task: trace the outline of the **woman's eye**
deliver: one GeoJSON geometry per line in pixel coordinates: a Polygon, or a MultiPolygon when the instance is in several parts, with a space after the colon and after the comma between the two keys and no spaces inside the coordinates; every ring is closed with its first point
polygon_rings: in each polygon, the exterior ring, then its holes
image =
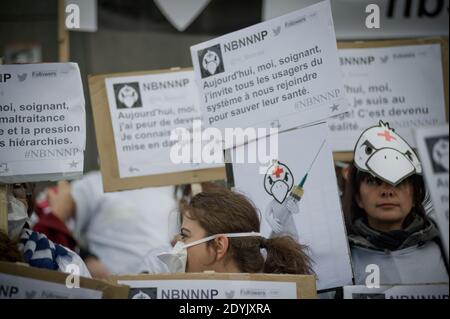
{"type": "Polygon", "coordinates": [[[287,183],[289,180],[289,176],[290,175],[286,174],[284,179],[287,183]]]}
{"type": "Polygon", "coordinates": [[[273,181],[271,177],[270,176],[268,177],[270,185],[274,184],[273,183],[273,181]]]}
{"type": "Polygon", "coordinates": [[[373,150],[370,146],[366,146],[365,151],[365,152],[367,155],[371,155],[373,151],[373,150]]]}
{"type": "Polygon", "coordinates": [[[378,179],[376,179],[372,177],[368,177],[366,180],[366,183],[371,186],[377,185],[379,184],[377,180],[378,179]]]}

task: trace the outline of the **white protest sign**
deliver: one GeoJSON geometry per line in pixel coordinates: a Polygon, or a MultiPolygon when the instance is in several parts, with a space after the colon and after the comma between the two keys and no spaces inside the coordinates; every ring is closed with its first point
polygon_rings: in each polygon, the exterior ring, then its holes
{"type": "Polygon", "coordinates": [[[352,273],[347,240],[337,186],[335,171],[330,147],[326,141],[327,137],[327,126],[324,122],[316,125],[281,133],[278,137],[278,161],[263,171],[258,163],[235,164],[236,159],[267,143],[266,138],[232,149],[231,157],[232,165],[232,177],[236,191],[241,192],[250,198],[262,214],[261,221],[261,231],[264,236],[271,237],[282,235],[289,235],[300,243],[309,247],[308,253],[311,257],[314,263],[313,267],[318,279],[317,286],[319,290],[347,285],[352,282],[352,273]]]}
{"type": "Polygon", "coordinates": [[[0,273],[0,299],[101,299],[103,294],[102,291],[85,288],[68,288],[65,284],[61,284],[35,279],[0,273]]]}
{"type": "Polygon", "coordinates": [[[349,112],[329,120],[330,136],[330,142],[334,151],[353,151],[356,142],[360,134],[367,128],[378,124],[379,120],[387,121],[410,145],[415,145],[412,129],[423,126],[431,126],[446,123],[441,49],[439,44],[431,45],[397,46],[382,48],[344,49],[339,50],[341,68],[344,76],[345,89],[350,105],[349,112]]]}
{"type": "Polygon", "coordinates": [[[365,286],[346,286],[343,288],[344,294],[344,299],[449,299],[449,285],[448,284],[436,284],[414,285],[403,285],[381,286],[378,288],[369,288],[365,286]]]}
{"type": "Polygon", "coordinates": [[[297,299],[297,287],[295,282],[267,281],[224,280],[186,280],[179,279],[175,280],[119,280],[118,284],[127,285],[131,287],[129,297],[131,299],[234,299],[297,299]]]}
{"type": "Polygon", "coordinates": [[[223,166],[223,164],[202,164],[194,161],[176,162],[171,156],[171,150],[178,140],[171,139],[171,135],[178,129],[187,129],[191,134],[200,133],[201,127],[195,127],[194,121],[202,119],[198,106],[198,98],[193,71],[181,71],[177,72],[159,73],[122,77],[105,78],[109,108],[111,116],[120,177],[130,177],[189,171],[223,166]]]}
{"type": "Polygon", "coordinates": [[[191,55],[200,94],[200,101],[205,124],[224,130],[228,128],[264,128],[275,127],[282,131],[343,113],[347,110],[347,102],[344,94],[340,68],[338,62],[336,43],[329,1],[324,2],[273,20],[252,26],[191,47],[191,55]]]}
{"type": "Polygon", "coordinates": [[[447,263],[449,259],[449,125],[434,127],[416,129],[416,136],[417,148],[420,156],[425,179],[427,186],[429,190],[436,215],[437,222],[441,233],[441,238],[446,251],[447,263]]]}
{"type": "Polygon", "coordinates": [[[48,64],[9,65],[0,65],[0,182],[9,183],[18,182],[75,178],[82,175],[85,144],[85,104],[80,73],[77,63],[50,63],[48,64]]]}

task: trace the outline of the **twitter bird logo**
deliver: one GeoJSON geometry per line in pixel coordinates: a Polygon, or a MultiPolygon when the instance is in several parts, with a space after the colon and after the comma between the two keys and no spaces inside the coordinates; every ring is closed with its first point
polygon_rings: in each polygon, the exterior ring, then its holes
{"type": "Polygon", "coordinates": [[[275,36],[278,36],[280,34],[281,30],[281,26],[276,27],[278,28],[272,29],[274,33],[275,36]]]}
{"type": "Polygon", "coordinates": [[[27,77],[27,73],[22,73],[24,74],[19,74],[17,75],[20,82],[21,82],[25,81],[27,77]]]}
{"type": "Polygon", "coordinates": [[[235,293],[235,291],[231,290],[229,291],[225,291],[226,298],[228,299],[232,299],[234,297],[235,293]]]}

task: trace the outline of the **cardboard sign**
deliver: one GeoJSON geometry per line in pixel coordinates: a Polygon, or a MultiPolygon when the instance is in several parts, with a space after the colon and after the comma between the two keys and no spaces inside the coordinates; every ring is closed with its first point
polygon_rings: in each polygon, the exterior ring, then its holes
{"type": "Polygon", "coordinates": [[[127,286],[121,286],[96,280],[80,277],[80,284],[79,288],[68,288],[67,282],[71,283],[75,282],[69,278],[70,274],[54,271],[40,269],[14,263],[0,262],[0,299],[98,299],[102,298],[107,299],[115,299],[119,298],[123,299],[127,297],[129,290],[127,286]]]}
{"type": "Polygon", "coordinates": [[[344,287],[344,299],[449,299],[449,285],[448,284],[437,284],[415,285],[392,285],[380,286],[380,288],[369,288],[365,286],[348,286],[344,287]]]}
{"type": "Polygon", "coordinates": [[[357,138],[367,128],[378,124],[379,120],[389,123],[410,145],[414,146],[413,129],[419,127],[445,124],[448,113],[448,73],[445,77],[448,66],[448,43],[438,40],[411,40],[409,41],[386,41],[355,43],[339,43],[340,66],[344,77],[344,86],[350,105],[350,112],[329,120],[329,127],[332,132],[330,142],[334,151],[353,151],[357,138]]]}
{"type": "Polygon", "coordinates": [[[177,128],[185,129],[192,133],[195,129],[193,123],[201,118],[198,106],[198,98],[192,70],[187,69],[114,74],[93,76],[89,77],[90,91],[104,186],[105,192],[146,187],[194,183],[222,179],[226,176],[223,164],[174,163],[171,157],[171,148],[179,140],[173,140],[171,135],[177,128]]]}
{"type": "Polygon", "coordinates": [[[416,136],[417,148],[420,156],[425,179],[428,188],[431,195],[431,198],[436,215],[437,222],[441,233],[441,239],[445,248],[447,261],[449,261],[449,125],[437,127],[416,129],[416,136]]]}
{"type": "Polygon", "coordinates": [[[273,20],[256,25],[191,47],[191,55],[200,94],[201,107],[206,125],[218,128],[224,132],[225,128],[266,128],[275,127],[282,131],[344,113],[347,109],[347,101],[344,94],[341,73],[339,68],[335,36],[329,1],[325,1],[318,4],[273,20]]]}
{"type": "Polygon", "coordinates": [[[214,273],[186,273],[181,274],[142,275],[128,276],[114,276],[109,279],[114,283],[130,286],[129,299],[315,299],[317,296],[314,276],[304,275],[255,274],[250,274],[238,273],[234,274],[214,273]]]}
{"type": "Polygon", "coordinates": [[[314,263],[313,267],[318,279],[317,285],[319,290],[343,286],[352,282],[352,273],[348,245],[339,198],[334,167],[330,147],[327,142],[327,127],[325,123],[284,132],[278,135],[278,156],[270,167],[263,168],[257,163],[238,164],[237,160],[244,154],[250,154],[252,150],[259,149],[267,144],[267,139],[261,139],[233,149],[234,154],[228,155],[232,163],[229,180],[233,180],[236,191],[241,192],[251,199],[261,213],[261,233],[268,238],[283,235],[290,236],[300,243],[309,247],[308,252],[314,263]]]}
{"type": "Polygon", "coordinates": [[[29,182],[47,180],[69,179],[79,177],[83,171],[83,165],[85,145],[85,104],[80,73],[77,63],[50,63],[48,64],[9,65],[0,65],[0,182],[7,183],[29,182]]]}

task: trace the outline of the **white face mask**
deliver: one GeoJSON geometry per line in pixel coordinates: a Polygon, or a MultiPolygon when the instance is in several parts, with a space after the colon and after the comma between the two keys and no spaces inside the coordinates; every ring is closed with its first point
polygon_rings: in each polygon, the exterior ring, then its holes
{"type": "Polygon", "coordinates": [[[183,273],[186,271],[187,257],[187,248],[201,244],[207,242],[216,238],[220,236],[233,237],[262,237],[261,233],[251,232],[247,232],[243,233],[238,233],[218,234],[207,237],[193,242],[188,244],[185,244],[179,240],[170,252],[161,253],[157,256],[162,262],[166,264],[168,268],[171,273],[183,273]]]}
{"type": "Polygon", "coordinates": [[[27,211],[25,204],[13,196],[8,194],[8,235],[10,239],[16,239],[20,234],[25,224],[29,219],[27,211]]]}

